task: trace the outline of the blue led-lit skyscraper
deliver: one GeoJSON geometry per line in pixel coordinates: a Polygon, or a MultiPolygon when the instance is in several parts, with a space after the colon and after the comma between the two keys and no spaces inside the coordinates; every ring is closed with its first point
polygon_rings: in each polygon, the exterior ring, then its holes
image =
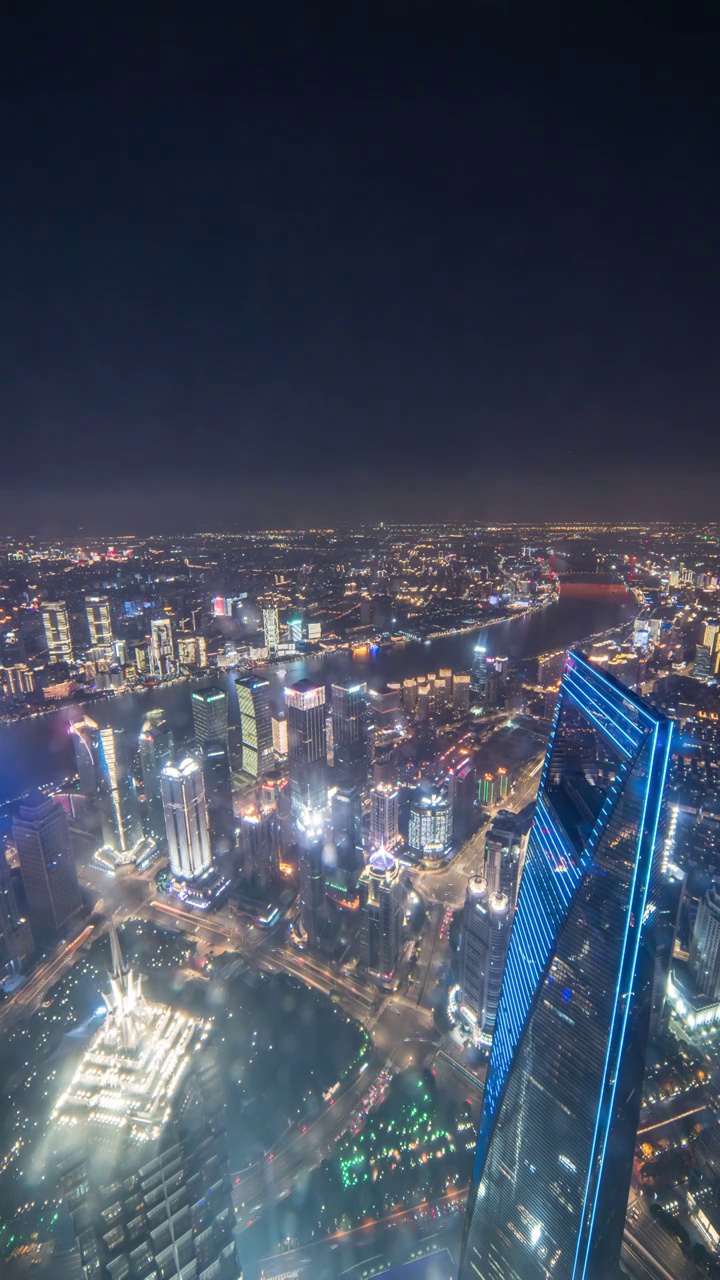
{"type": "Polygon", "coordinates": [[[620,1251],[640,1102],[653,980],[652,928],[654,887],[659,872],[662,802],[671,742],[672,724],[579,654],[567,656],[523,870],[493,1038],[459,1280],[596,1280],[615,1274],[620,1251]]]}

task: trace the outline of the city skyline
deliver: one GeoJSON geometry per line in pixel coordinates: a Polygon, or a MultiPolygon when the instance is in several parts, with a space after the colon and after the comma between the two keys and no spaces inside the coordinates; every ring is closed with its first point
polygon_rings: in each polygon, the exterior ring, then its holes
{"type": "MultiPolygon", "coordinates": [[[[662,878],[654,915],[634,904],[630,920],[657,920],[632,1007],[650,1014],[650,1041],[631,1010],[627,1025],[636,1083],[621,1146],[635,1157],[630,1192],[619,1175],[595,1214],[611,1233],[624,1225],[623,1266],[636,1280],[649,1280],[635,1258],[671,1261],[679,1278],[696,1257],[710,1268],[716,1248],[717,1038],[719,1033],[717,796],[720,792],[720,529],[712,524],[646,526],[400,526],[291,533],[5,543],[0,646],[0,794],[14,828],[0,860],[0,1025],[7,1082],[0,1115],[0,1263],[17,1248],[31,1250],[41,1280],[52,1280],[76,1187],[61,1192],[43,1160],[51,1111],[78,1080],[91,1080],[113,1024],[102,1017],[109,933],[112,972],[120,972],[115,929],[149,1006],[209,1023],[227,1122],[228,1177],[218,1207],[230,1196],[244,1280],[275,1277],[276,1222],[287,1232],[280,1265],[303,1280],[330,1280],[381,1257],[389,1280],[395,1254],[430,1253],[456,1277],[482,1097],[496,1094],[497,1054],[509,1041],[502,971],[516,975],[518,946],[548,923],[526,886],[552,806],[569,846],[548,874],[555,889],[599,858],[621,897],[632,859],[622,852],[647,755],[647,739],[625,759],[629,716],[642,725],[678,722],[668,765],[669,823],[658,829],[662,878]],[[592,727],[567,722],[569,663],[601,698],[592,727]],[[619,824],[592,854],[586,833],[604,796],[619,824]],[[554,788],[542,766],[549,738],[562,778],[554,788]],[[40,1174],[44,1203],[31,1198],[40,1174]]],[[[609,984],[595,981],[598,937],[616,950],[618,931],[593,927],[586,900],[570,912],[583,945],[551,962],[578,971],[554,992],[558,1054],[583,1010],[595,1010],[584,1040],[601,1038],[609,984]]],[[[546,1207],[528,1185],[505,1217],[523,1234],[526,1209],[542,1226],[530,1249],[540,1262],[559,1231],[555,1199],[546,1207]]],[[[575,1169],[588,1115],[579,1106],[572,1132],[550,1125],[575,1169]]],[[[586,1101],[597,1058],[581,1046],[586,1101]]],[[[520,1153],[538,1144],[525,1106],[520,1153]]],[[[527,1067],[522,1038],[508,1070],[511,1081],[527,1067]]],[[[560,1196],[577,1210],[578,1187],[563,1181],[560,1196]]],[[[545,1058],[534,1051],[529,1075],[541,1081],[545,1058]]],[[[81,1213],[111,1212],[90,1198],[81,1213]]],[[[616,1152],[615,1128],[601,1140],[616,1152]]]]}

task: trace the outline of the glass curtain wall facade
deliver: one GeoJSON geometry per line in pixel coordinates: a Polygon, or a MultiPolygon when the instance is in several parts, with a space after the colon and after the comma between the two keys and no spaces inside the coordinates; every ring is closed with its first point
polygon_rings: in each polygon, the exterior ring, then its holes
{"type": "Polygon", "coordinates": [[[567,656],[522,875],[491,1052],[460,1269],[460,1280],[575,1280],[609,1276],[618,1263],[640,1103],[653,980],[651,935],[654,889],[659,873],[662,804],[671,742],[672,724],[579,654],[567,656]]]}

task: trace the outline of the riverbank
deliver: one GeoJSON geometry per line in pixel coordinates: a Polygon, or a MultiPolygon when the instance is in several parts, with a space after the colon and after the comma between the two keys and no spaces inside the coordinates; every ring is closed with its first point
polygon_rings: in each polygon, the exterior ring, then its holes
{"type": "MultiPolygon", "coordinates": [[[[563,598],[548,607],[432,640],[429,644],[412,640],[387,652],[355,659],[348,651],[285,661],[282,674],[271,668],[266,669],[276,710],[284,705],[284,688],[304,677],[327,684],[351,675],[361,677],[372,689],[447,666],[455,672],[470,671],[475,644],[483,635],[489,654],[523,662],[538,655],[581,644],[588,637],[631,622],[638,608],[635,597],[629,593],[620,599],[599,597],[563,598]]],[[[0,805],[10,803],[33,787],[58,785],[75,770],[69,725],[83,710],[83,703],[72,703],[37,717],[0,725],[0,805]]],[[[143,720],[152,708],[164,711],[178,747],[192,736],[191,690],[194,682],[189,678],[93,700],[87,711],[101,722],[125,731],[129,746],[134,748],[143,720]]],[[[237,672],[215,672],[213,677],[228,690],[230,721],[237,722],[237,702],[234,685],[237,672]]]]}

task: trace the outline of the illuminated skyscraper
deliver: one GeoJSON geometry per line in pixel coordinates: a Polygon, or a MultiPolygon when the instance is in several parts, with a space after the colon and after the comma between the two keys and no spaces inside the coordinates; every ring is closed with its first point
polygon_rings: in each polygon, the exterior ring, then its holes
{"type": "Polygon", "coordinates": [[[314,684],[305,678],[285,690],[288,723],[289,770],[291,789],[291,801],[293,816],[296,821],[306,813],[317,814],[327,807],[327,779],[325,707],[325,687],[314,684]]]}
{"type": "Polygon", "coordinates": [[[400,837],[398,828],[399,810],[399,793],[397,788],[391,784],[379,783],[370,791],[370,845],[373,850],[385,849],[391,851],[400,843],[400,837]]]}
{"type": "Polygon", "coordinates": [[[331,691],[331,714],[327,740],[332,740],[332,780],[337,789],[332,801],[332,827],[337,850],[340,881],[346,888],[353,888],[361,862],[360,852],[362,847],[362,796],[367,783],[369,763],[367,727],[367,685],[352,679],[332,684],[331,691]]]}
{"type": "Polygon", "coordinates": [[[89,632],[90,649],[98,650],[106,660],[111,660],[114,656],[114,643],[110,605],[107,597],[86,597],[85,601],[89,632]]]}
{"type": "Polygon", "coordinates": [[[277,652],[280,642],[280,627],[278,610],[276,606],[272,606],[263,608],[263,620],[264,642],[270,656],[274,656],[277,652]]]}
{"type": "Polygon", "coordinates": [[[152,619],[151,626],[151,639],[150,654],[152,671],[156,678],[162,678],[172,673],[174,662],[174,645],[171,618],[152,619]]]}
{"type": "Polygon", "coordinates": [[[280,758],[285,758],[288,754],[288,732],[287,717],[284,712],[277,715],[273,716],[271,721],[272,727],[272,738],[273,746],[276,756],[280,758]]]}
{"type": "Polygon", "coordinates": [[[502,979],[510,934],[511,908],[508,898],[503,894],[490,891],[486,881],[474,878],[469,881],[465,902],[460,959],[460,1006],[462,1015],[472,1026],[476,1043],[489,1048],[496,1022],[502,979]]]}
{"type": "Polygon", "coordinates": [[[484,706],[487,677],[487,650],[485,644],[479,643],[475,647],[472,663],[470,685],[470,697],[473,705],[484,706]]]}
{"type": "Polygon", "coordinates": [[[134,855],[143,838],[138,797],[125,748],[123,731],[108,727],[98,730],[96,763],[99,771],[99,788],[103,837],[106,848],[127,859],[134,855]]]}
{"type": "Polygon", "coordinates": [[[194,731],[196,742],[201,749],[209,742],[223,742],[227,745],[228,733],[228,694],[218,686],[209,686],[193,691],[191,699],[194,731]]]}
{"type": "Polygon", "coordinates": [[[212,860],[203,775],[200,764],[192,756],[186,756],[167,765],[162,772],[161,780],[170,866],[174,876],[184,880],[193,880],[210,868],[212,860]]]}
{"type": "Polygon", "coordinates": [[[364,682],[349,681],[333,683],[331,687],[331,703],[334,769],[333,782],[341,788],[364,788],[367,781],[368,765],[367,716],[367,686],[364,682]]]}
{"type": "Polygon", "coordinates": [[[160,837],[165,835],[164,815],[162,799],[161,773],[166,764],[170,763],[174,754],[174,740],[170,726],[161,710],[152,710],[148,715],[142,727],[139,739],[139,750],[150,828],[154,837],[160,837]]]}
{"type": "Polygon", "coordinates": [[[402,948],[402,932],[404,897],[400,865],[389,852],[381,850],[371,855],[358,881],[361,914],[360,937],[360,959],[365,968],[385,981],[391,980],[399,961],[402,948]]]}
{"type": "Polygon", "coordinates": [[[193,692],[191,700],[195,736],[203,770],[205,795],[213,838],[227,836],[232,826],[231,801],[231,786],[228,733],[228,696],[224,690],[216,686],[210,686],[193,692]]]}
{"type": "Polygon", "coordinates": [[[260,806],[264,809],[275,809],[274,823],[276,828],[279,856],[281,862],[285,860],[293,842],[293,831],[290,798],[290,787],[288,778],[279,770],[270,770],[263,776],[260,791],[260,806]]]}
{"type": "Polygon", "coordinates": [[[510,940],[488,1070],[459,1280],[581,1280],[605,1276],[619,1260],[638,1118],[653,986],[652,899],[660,868],[662,804],[673,726],[627,689],[576,654],[568,655],[547,751],[510,940]]]}
{"type": "Polygon", "coordinates": [[[81,794],[87,798],[98,797],[100,787],[99,746],[99,725],[87,715],[81,719],[73,722],[70,727],[81,794]]]}
{"type": "Polygon", "coordinates": [[[260,805],[252,808],[243,813],[240,825],[240,846],[243,876],[247,880],[266,888],[279,879],[280,851],[280,836],[277,812],[274,805],[260,805]]]}
{"type": "Polygon", "coordinates": [[[239,709],[242,746],[242,770],[252,777],[259,777],[274,767],[275,757],[269,681],[255,676],[238,678],[235,682],[239,709]]]}
{"type": "Polygon", "coordinates": [[[467,674],[455,674],[452,681],[453,699],[453,712],[459,717],[463,716],[468,714],[470,706],[470,687],[471,677],[467,674]]]}
{"type": "Polygon", "coordinates": [[[84,1276],[105,1280],[138,1280],[142,1277],[211,1277],[215,1280],[239,1280],[241,1273],[234,1242],[234,1215],[224,1131],[223,1100],[214,1052],[207,1042],[209,1027],[199,1019],[144,999],[141,980],[124,963],[114,925],[111,929],[112,964],[106,1016],[85,1051],[69,1085],[55,1106],[50,1139],[57,1153],[66,1204],[72,1219],[84,1276]]]}
{"type": "Polygon", "coordinates": [[[60,931],[70,918],[81,910],[82,903],[72,849],[68,820],[64,809],[37,791],[24,798],[20,805],[19,814],[13,821],[13,834],[17,850],[32,925],[56,931],[60,931]]]}
{"type": "Polygon", "coordinates": [[[41,612],[50,663],[61,662],[72,664],[74,657],[68,609],[64,600],[46,601],[41,604],[41,612]]]}
{"type": "Polygon", "coordinates": [[[410,805],[409,836],[408,841],[410,852],[419,858],[426,858],[437,861],[443,858],[451,849],[453,821],[452,807],[444,793],[439,791],[428,791],[420,788],[410,805]]]}
{"type": "Polygon", "coordinates": [[[521,857],[523,850],[523,827],[518,815],[501,809],[497,814],[486,834],[485,847],[485,877],[489,893],[501,894],[507,897],[512,911],[516,900],[521,857]]]}
{"type": "Polygon", "coordinates": [[[298,844],[298,863],[302,926],[309,946],[317,947],[321,940],[326,899],[324,854],[326,839],[322,823],[311,810],[304,810],[296,821],[298,844]]]}

